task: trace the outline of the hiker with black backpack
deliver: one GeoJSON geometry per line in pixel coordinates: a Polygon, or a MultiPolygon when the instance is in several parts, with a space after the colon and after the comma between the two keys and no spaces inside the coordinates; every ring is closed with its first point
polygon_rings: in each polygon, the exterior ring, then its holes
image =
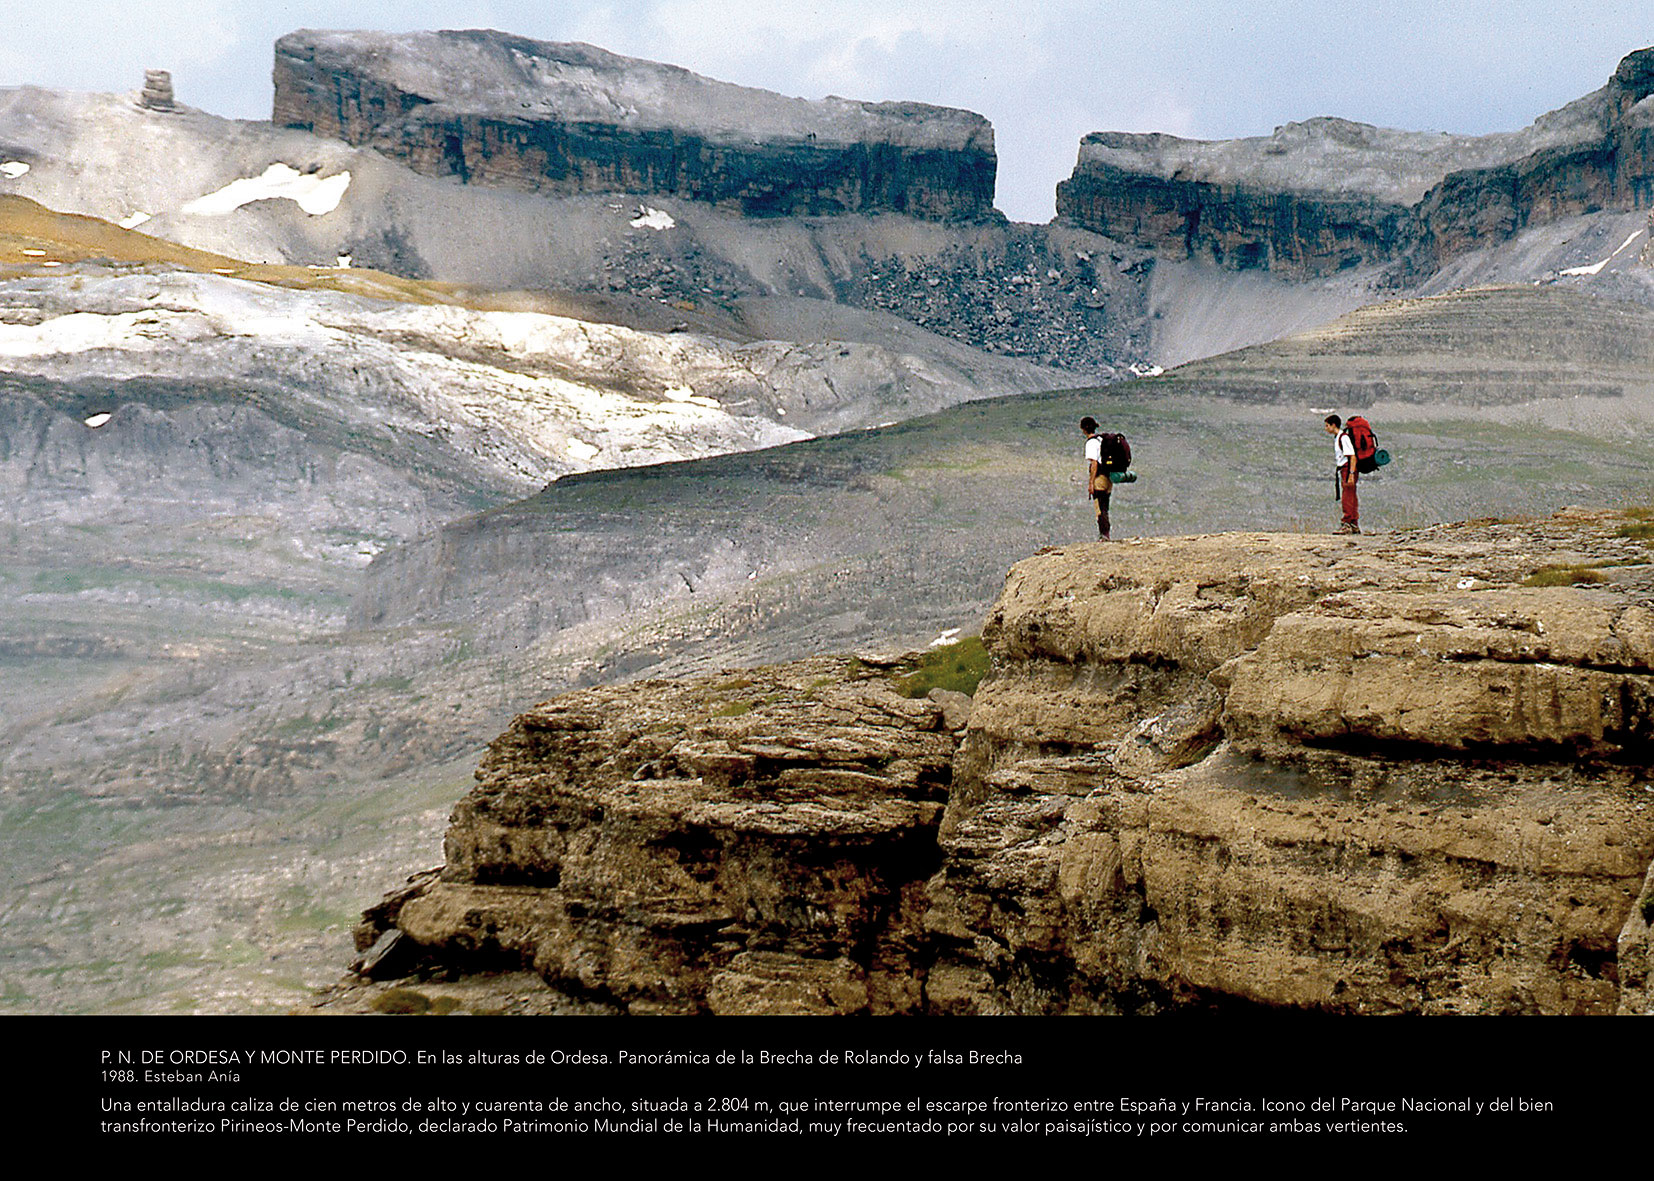
{"type": "Polygon", "coordinates": [[[1123,477],[1128,482],[1136,478],[1130,474],[1130,447],[1123,435],[1115,433],[1098,434],[1098,422],[1087,415],[1080,422],[1080,427],[1085,436],[1084,452],[1087,463],[1087,495],[1094,505],[1100,540],[1110,540],[1110,498],[1115,480],[1123,477]]]}
{"type": "Polygon", "coordinates": [[[1324,419],[1326,432],[1335,438],[1335,463],[1336,497],[1341,505],[1342,520],[1337,532],[1341,534],[1360,534],[1357,483],[1360,472],[1375,471],[1378,464],[1376,438],[1366,418],[1353,415],[1346,425],[1338,414],[1330,414],[1324,419]]]}

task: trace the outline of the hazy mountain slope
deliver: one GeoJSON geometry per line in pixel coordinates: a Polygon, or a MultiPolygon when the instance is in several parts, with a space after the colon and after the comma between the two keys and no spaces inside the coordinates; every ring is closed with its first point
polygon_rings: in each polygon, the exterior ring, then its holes
{"type": "Polygon", "coordinates": [[[1197,393],[1246,401],[1296,403],[1342,409],[1416,403],[1436,408],[1558,403],[1544,411],[1552,422],[1578,408],[1645,419],[1654,407],[1654,308],[1587,296],[1554,285],[1478,289],[1364,307],[1324,326],[1268,343],[1186,365],[1150,381],[1149,388],[1172,394],[1197,393]]]}
{"type": "Polygon", "coordinates": [[[1142,481],[1116,492],[1116,535],[1332,525],[1323,414],[1360,408],[1373,417],[1397,462],[1367,485],[1367,524],[1380,528],[1647,496],[1649,451],[1630,424],[1654,418],[1649,349],[1654,312],[1555,289],[1514,288],[1392,304],[1357,312],[1332,327],[1104,390],[984,402],[872,432],[820,439],[748,456],[563,479],[531,499],[470,518],[374,560],[357,619],[375,625],[418,621],[480,627],[485,646],[540,644],[567,654],[599,644],[611,647],[582,678],[632,673],[683,652],[691,664],[734,651],[749,661],[868,641],[910,645],[970,620],[992,594],[1005,561],[1056,538],[1085,537],[1089,522],[1078,490],[1077,419],[1088,411],[1132,438],[1142,481]]]}
{"type": "MultiPolygon", "coordinates": [[[[1142,479],[1115,494],[1116,536],[1255,529],[1328,530],[1336,521],[1319,418],[1323,392],[1304,356],[1281,371],[1297,394],[1266,403],[1218,399],[1158,381],[969,403],[910,423],[700,461],[567,477],[533,498],[461,521],[377,558],[353,627],[343,630],[348,566],[297,553],[284,526],[208,513],[189,530],[145,526],[141,501],[117,524],[90,518],[53,527],[77,537],[78,568],[17,559],[37,526],[11,525],[0,580],[5,664],[29,673],[0,680],[2,821],[29,852],[5,866],[0,933],[13,948],[0,1002],[13,1009],[242,1010],[298,1003],[348,959],[348,914],[435,854],[445,801],[460,795],[475,752],[523,707],[567,686],[657,671],[685,671],[836,649],[922,645],[953,629],[974,630],[1010,564],[1045,544],[1086,540],[1093,529],[1080,489],[1078,417],[1088,411],[1132,438],[1142,479]]],[[[1372,411],[1396,463],[1361,489],[1369,545],[1407,545],[1406,528],[1446,519],[1542,512],[1570,503],[1648,503],[1654,448],[1624,420],[1639,398],[1575,396],[1493,406],[1458,405],[1446,386],[1439,397],[1372,411]]],[[[1587,362],[1563,334],[1534,340],[1572,396],[1587,362]]],[[[1415,363],[1406,336],[1386,331],[1368,361],[1402,372],[1415,363]]],[[[1546,290],[1542,297],[1589,305],[1579,294],[1546,290]]]]}

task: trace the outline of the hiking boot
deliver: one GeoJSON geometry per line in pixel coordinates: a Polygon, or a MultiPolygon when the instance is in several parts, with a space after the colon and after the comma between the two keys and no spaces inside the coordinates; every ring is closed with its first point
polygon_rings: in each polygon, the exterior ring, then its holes
{"type": "Polygon", "coordinates": [[[1339,534],[1358,534],[1361,532],[1358,525],[1345,522],[1340,525],[1336,532],[1339,534]]]}

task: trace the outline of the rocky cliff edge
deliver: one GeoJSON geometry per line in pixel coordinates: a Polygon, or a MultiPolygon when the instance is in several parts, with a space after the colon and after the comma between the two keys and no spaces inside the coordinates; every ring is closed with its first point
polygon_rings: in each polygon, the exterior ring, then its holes
{"type": "Polygon", "coordinates": [[[1646,209],[1654,202],[1654,57],[1654,46],[1626,56],[1604,87],[1540,118],[1522,131],[1476,136],[1400,131],[1327,117],[1286,124],[1269,136],[1223,141],[1196,141],[1163,134],[1093,133],[1082,140],[1074,174],[1057,188],[1058,217],[1123,242],[1238,270],[1267,269],[1300,279],[1367,265],[1395,265],[1399,282],[1425,277],[1457,255],[1503,242],[1527,227],[1605,209],[1646,209]]]}
{"type": "Polygon", "coordinates": [[[810,101],[706,79],[678,67],[628,58],[585,44],[539,42],[486,29],[392,34],[303,30],[282,37],[275,46],[273,122],[378,150],[425,174],[546,193],[614,192],[675,195],[719,204],[749,215],[798,215],[891,210],[939,220],[981,217],[992,212],[996,167],[992,126],[976,113],[915,103],[868,103],[834,97],[810,101]]]}
{"type": "Polygon", "coordinates": [[[993,663],[964,722],[958,700],[908,699],[890,669],[835,657],[682,682],[648,682],[574,692],[525,712],[491,748],[447,832],[447,863],[369,911],[358,938],[368,955],[335,1004],[366,1006],[392,977],[463,1000],[485,972],[532,969],[514,1005],[617,1012],[1114,1013],[1261,1007],[1353,1013],[1638,1013],[1651,1011],[1649,919],[1654,912],[1654,790],[1647,759],[1654,728],[1654,569],[1646,514],[1569,511],[1547,520],[1469,523],[1377,537],[1242,534],[1080,545],[1047,551],[1015,566],[982,631],[993,663]]]}

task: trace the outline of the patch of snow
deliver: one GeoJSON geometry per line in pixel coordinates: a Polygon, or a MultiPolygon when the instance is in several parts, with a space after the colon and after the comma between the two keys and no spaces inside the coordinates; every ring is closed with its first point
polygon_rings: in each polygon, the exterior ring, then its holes
{"type": "Polygon", "coordinates": [[[45,267],[58,267],[63,265],[62,261],[54,260],[46,260],[41,265],[45,267]]]}
{"type": "Polygon", "coordinates": [[[20,161],[7,161],[0,164],[0,174],[9,179],[18,179],[30,170],[30,165],[20,161]]]}
{"type": "Polygon", "coordinates": [[[116,223],[122,228],[133,229],[151,219],[153,215],[143,211],[135,211],[116,223]]]}
{"type": "Polygon", "coordinates": [[[1163,374],[1164,370],[1162,366],[1142,363],[1133,363],[1127,367],[1133,375],[1139,377],[1154,377],[1163,374]]]}
{"type": "Polygon", "coordinates": [[[677,223],[667,212],[646,206],[640,206],[639,214],[630,221],[631,227],[661,230],[673,228],[677,223]]]}
{"type": "Polygon", "coordinates": [[[291,199],[305,212],[313,217],[329,213],[337,208],[351,182],[351,174],[347,169],[325,179],[317,174],[302,174],[284,163],[271,164],[260,177],[240,179],[214,192],[195,199],[182,207],[183,213],[216,216],[226,215],[246,204],[264,199],[291,199]]]}
{"type": "Polygon", "coordinates": [[[963,628],[958,627],[945,630],[929,643],[928,647],[934,647],[943,646],[954,642],[963,628]]]}
{"type": "Polygon", "coordinates": [[[29,257],[43,257],[47,254],[45,250],[30,248],[25,248],[21,250],[22,254],[29,257]]]}
{"type": "Polygon", "coordinates": [[[567,444],[567,450],[577,460],[581,462],[589,462],[600,454],[600,448],[584,441],[571,439],[567,444]]]}
{"type": "Polygon", "coordinates": [[[347,269],[351,267],[353,262],[353,256],[348,254],[341,254],[336,257],[335,265],[339,269],[347,269]]]}
{"type": "Polygon", "coordinates": [[[703,396],[695,395],[689,387],[674,387],[664,391],[665,396],[672,401],[682,403],[688,403],[712,409],[721,409],[721,405],[717,400],[703,396]]]}
{"type": "Polygon", "coordinates": [[[1470,577],[1459,579],[1455,587],[1460,590],[1467,590],[1472,588],[1475,584],[1475,579],[1470,577]]]}
{"type": "Polygon", "coordinates": [[[108,412],[103,412],[91,416],[84,419],[84,426],[95,429],[101,427],[111,420],[113,414],[108,412]]]}
{"type": "Polygon", "coordinates": [[[1610,255],[1595,264],[1560,270],[1559,274],[1565,276],[1593,276],[1599,274],[1609,262],[1622,253],[1641,235],[1646,231],[1639,229],[1631,234],[1620,247],[1610,255]]]}
{"type": "Polygon", "coordinates": [[[0,323],[0,357],[24,358],[87,352],[96,349],[118,349],[130,351],[149,351],[169,345],[186,344],[213,334],[214,330],[199,316],[166,317],[159,321],[152,313],[120,313],[111,315],[77,312],[52,318],[35,325],[12,325],[0,323]]]}

